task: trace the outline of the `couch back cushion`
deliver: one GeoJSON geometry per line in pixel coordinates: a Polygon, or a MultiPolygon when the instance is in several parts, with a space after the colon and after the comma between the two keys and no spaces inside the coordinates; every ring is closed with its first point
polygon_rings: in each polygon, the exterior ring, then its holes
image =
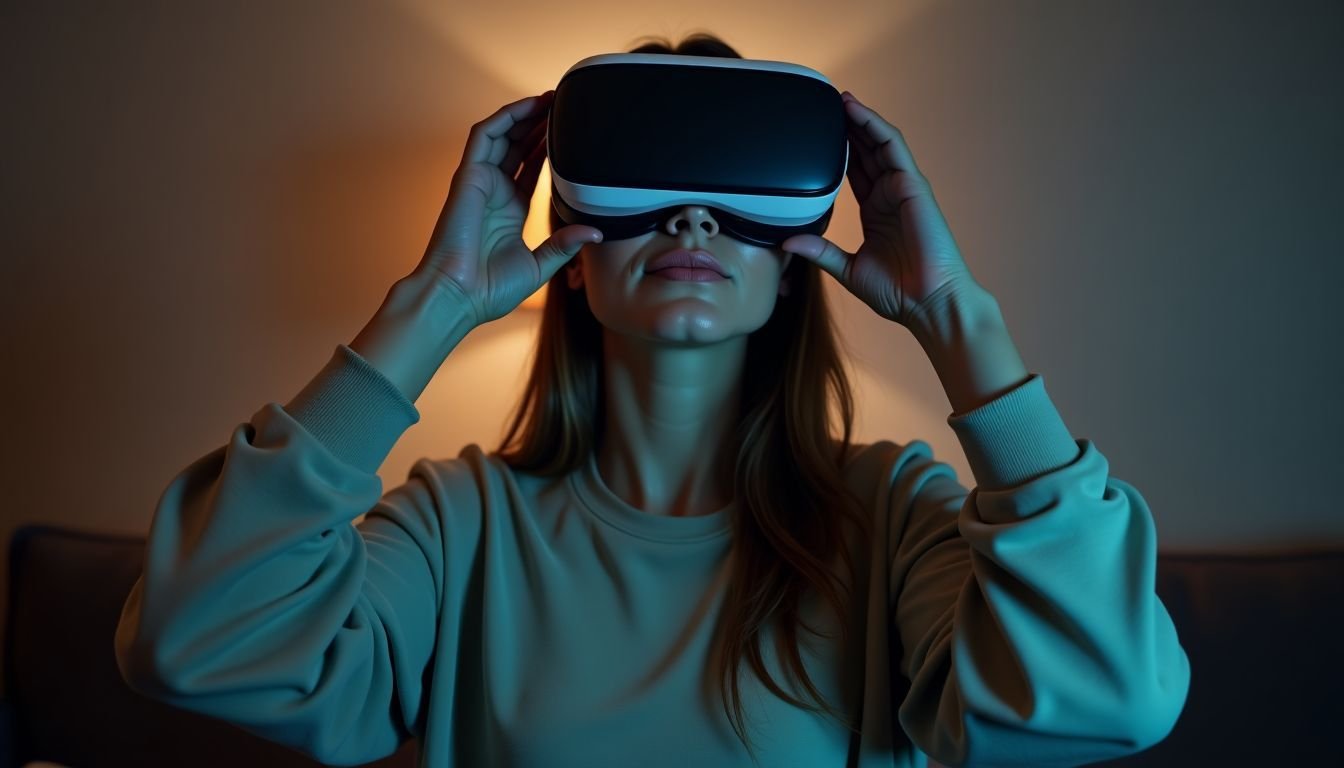
{"type": "MultiPolygon", "coordinates": [[[[1191,690],[1181,717],[1168,738],[1143,753],[1095,766],[1237,765],[1344,765],[1344,555],[1344,550],[1278,554],[1160,554],[1155,589],[1169,611],[1191,663],[1191,690]]],[[[145,537],[81,532],[54,526],[31,525],[18,528],[12,540],[9,618],[5,651],[7,695],[15,715],[16,764],[42,759],[69,765],[218,766],[258,765],[308,768],[321,765],[296,751],[261,739],[228,723],[161,704],[135,693],[121,680],[112,648],[121,607],[142,567],[145,537]]],[[[396,754],[368,766],[412,768],[417,761],[418,743],[411,740],[396,754]]]]}
{"type": "Polygon", "coordinates": [[[1218,766],[1281,765],[1344,766],[1344,550],[1334,549],[1273,554],[1159,554],[1156,591],[1171,615],[1191,665],[1191,684],[1186,706],[1169,736],[1148,750],[1124,759],[1093,764],[1099,766],[1218,766]]]}

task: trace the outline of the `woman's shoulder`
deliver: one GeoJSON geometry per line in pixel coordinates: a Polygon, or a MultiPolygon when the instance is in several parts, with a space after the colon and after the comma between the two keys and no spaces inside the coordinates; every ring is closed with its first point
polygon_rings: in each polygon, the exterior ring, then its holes
{"type": "MultiPolygon", "coordinates": [[[[901,443],[890,439],[880,439],[872,442],[851,444],[843,466],[843,474],[850,479],[868,485],[879,477],[894,483],[898,477],[908,472],[943,464],[946,468],[940,471],[951,472],[955,478],[955,470],[935,457],[931,445],[925,440],[913,438],[901,443]]],[[[839,451],[839,440],[834,444],[839,451]]]]}
{"type": "Polygon", "coordinates": [[[445,485],[445,489],[456,494],[471,493],[479,497],[490,491],[520,491],[525,495],[533,495],[540,487],[558,480],[515,468],[496,452],[486,452],[480,444],[474,442],[463,445],[456,457],[422,458],[417,463],[423,470],[432,474],[445,485]]]}
{"type": "MultiPolygon", "coordinates": [[[[845,455],[844,465],[849,466],[855,462],[878,461],[884,458],[890,458],[913,449],[918,451],[917,444],[927,450],[928,444],[921,440],[915,440],[904,443],[900,443],[893,440],[884,438],[869,442],[851,442],[845,455]]],[[[838,453],[841,444],[841,440],[832,440],[833,450],[838,453]]]]}

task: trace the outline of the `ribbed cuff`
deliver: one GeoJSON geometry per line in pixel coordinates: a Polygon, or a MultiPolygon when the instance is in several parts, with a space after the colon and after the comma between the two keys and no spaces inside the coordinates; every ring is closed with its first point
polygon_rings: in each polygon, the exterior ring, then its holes
{"type": "Polygon", "coordinates": [[[1081,455],[1082,449],[1071,435],[1045,390],[1043,379],[1039,374],[1033,374],[1020,386],[965,414],[948,416],[947,422],[959,439],[977,483],[986,488],[1007,488],[1045,474],[1073,462],[1081,455]]]}
{"type": "Polygon", "coordinates": [[[402,434],[421,419],[419,412],[392,382],[345,344],[338,344],[332,356],[323,368],[283,409],[321,442],[338,458],[368,473],[375,473],[402,434]]]}

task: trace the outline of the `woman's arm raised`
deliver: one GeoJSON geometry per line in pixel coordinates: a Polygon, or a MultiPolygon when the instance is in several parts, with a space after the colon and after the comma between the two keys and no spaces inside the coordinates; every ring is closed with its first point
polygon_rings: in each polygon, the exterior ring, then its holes
{"type": "Polygon", "coordinates": [[[401,434],[420,419],[412,403],[368,362],[341,344],[325,368],[285,407],[270,402],[234,430],[229,442],[189,465],[171,481],[158,503],[147,541],[143,572],[126,600],[115,637],[116,658],[125,681],[138,692],[171,705],[216,717],[335,765],[354,765],[392,754],[410,736],[428,701],[426,672],[438,637],[444,550],[435,488],[417,464],[407,482],[384,495],[376,470],[401,434]],[[367,512],[358,529],[351,520],[367,512]]]}

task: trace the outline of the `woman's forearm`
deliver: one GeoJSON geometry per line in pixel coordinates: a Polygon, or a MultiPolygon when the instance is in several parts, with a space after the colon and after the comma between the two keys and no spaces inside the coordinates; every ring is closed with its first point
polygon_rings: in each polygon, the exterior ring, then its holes
{"type": "Polygon", "coordinates": [[[451,352],[474,327],[457,298],[441,290],[426,286],[407,278],[393,285],[383,303],[372,318],[348,346],[371,364],[398,387],[408,400],[415,402],[451,352]]]}

